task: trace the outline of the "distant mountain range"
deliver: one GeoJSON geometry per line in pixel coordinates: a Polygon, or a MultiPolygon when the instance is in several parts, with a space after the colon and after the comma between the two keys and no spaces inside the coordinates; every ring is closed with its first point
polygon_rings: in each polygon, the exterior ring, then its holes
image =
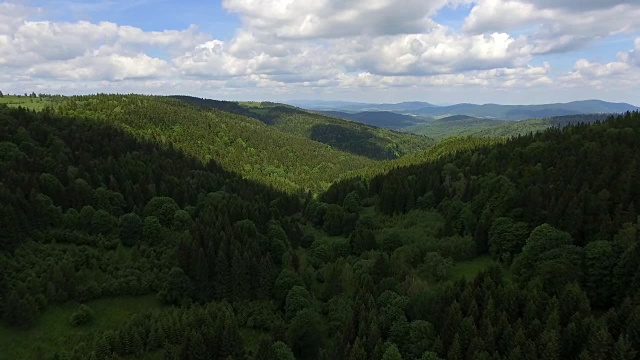
{"type": "Polygon", "coordinates": [[[565,103],[558,103],[534,105],[526,105],[474,104],[464,103],[447,106],[439,106],[425,102],[406,102],[395,104],[377,104],[336,101],[291,101],[289,104],[311,110],[349,113],[349,117],[340,115],[360,122],[365,116],[356,113],[369,113],[375,120],[369,118],[362,122],[371,123],[371,122],[384,123],[402,120],[401,124],[392,124],[395,129],[413,125],[403,125],[411,123],[410,119],[394,117],[390,114],[386,114],[390,120],[379,119],[381,111],[405,115],[421,116],[438,118],[459,115],[463,115],[478,118],[515,121],[536,118],[544,118],[562,116],[601,113],[620,113],[628,111],[640,110],[640,108],[627,103],[615,103],[596,100],[587,100],[565,103]]]}
{"type": "Polygon", "coordinates": [[[373,112],[384,111],[400,113],[412,113],[427,108],[438,106],[427,102],[404,102],[393,104],[383,103],[383,104],[337,101],[325,101],[303,100],[298,100],[294,101],[290,101],[285,103],[310,110],[323,111],[360,112],[373,112]]]}

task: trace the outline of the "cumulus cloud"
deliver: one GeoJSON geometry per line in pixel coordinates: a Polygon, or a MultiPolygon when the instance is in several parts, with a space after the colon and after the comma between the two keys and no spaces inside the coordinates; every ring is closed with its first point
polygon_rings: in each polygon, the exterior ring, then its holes
{"type": "Polygon", "coordinates": [[[158,59],[152,58],[147,55],[142,53],[131,56],[116,54],[110,54],[104,55],[98,51],[65,61],[55,61],[36,65],[27,70],[27,74],[35,77],[61,79],[62,80],[120,81],[130,79],[141,79],[158,77],[170,73],[171,69],[165,61],[158,59]]]}
{"type": "Polygon", "coordinates": [[[619,86],[636,86],[640,80],[640,38],[635,40],[635,48],[627,52],[619,52],[616,57],[616,60],[608,63],[593,62],[586,59],[580,59],[575,62],[573,70],[562,75],[560,79],[565,86],[583,86],[585,85],[597,88],[614,85],[619,86]]]}
{"type": "Polygon", "coordinates": [[[620,33],[629,33],[640,30],[640,24],[637,20],[640,15],[640,2],[636,1],[604,0],[590,0],[571,2],[544,0],[479,0],[465,20],[463,28],[467,33],[482,33],[487,32],[534,29],[525,32],[524,41],[530,44],[530,51],[533,55],[570,51],[601,38],[620,33]]]}
{"type": "Polygon", "coordinates": [[[553,84],[571,86],[616,80],[628,83],[640,64],[640,38],[636,40],[635,49],[619,53],[615,61],[604,63],[583,59],[575,63],[574,68],[558,77],[553,77],[550,64],[531,65],[538,55],[551,53],[566,52],[610,35],[640,30],[640,3],[636,1],[585,0],[571,6],[549,0],[407,0],[400,3],[396,0],[321,0],[310,2],[291,0],[223,0],[224,8],[238,15],[242,23],[232,38],[224,41],[202,32],[196,26],[175,30],[153,31],[107,22],[57,22],[32,20],[43,10],[0,2],[0,82],[76,93],[96,89],[152,93],[205,91],[246,92],[250,89],[268,89],[274,93],[293,94],[311,89],[418,89],[454,87],[505,89],[523,89],[553,84]],[[454,7],[467,4],[471,10],[461,31],[436,23],[436,13],[447,7],[454,7]]]}
{"type": "Polygon", "coordinates": [[[258,30],[270,32],[280,38],[290,38],[294,39],[328,37],[337,37],[359,35],[387,35],[424,32],[434,25],[430,18],[441,8],[451,2],[447,0],[405,0],[401,4],[393,0],[353,0],[349,1],[335,0],[302,1],[290,0],[223,0],[223,6],[227,9],[240,15],[247,27],[258,30]]]}

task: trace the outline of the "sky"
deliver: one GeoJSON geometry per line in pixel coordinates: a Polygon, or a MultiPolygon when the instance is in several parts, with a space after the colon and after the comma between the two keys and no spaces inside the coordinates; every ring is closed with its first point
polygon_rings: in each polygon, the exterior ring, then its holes
{"type": "Polygon", "coordinates": [[[476,103],[531,104],[593,99],[640,104],[640,0],[275,0],[0,0],[0,91],[7,93],[35,93],[75,94],[110,93],[179,94],[226,100],[284,101],[305,99],[377,102],[426,101],[438,104],[467,102],[476,103]]]}

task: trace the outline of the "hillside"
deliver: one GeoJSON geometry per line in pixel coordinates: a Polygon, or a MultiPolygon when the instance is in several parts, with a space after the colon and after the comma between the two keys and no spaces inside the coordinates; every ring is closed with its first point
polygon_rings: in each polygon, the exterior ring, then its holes
{"type": "Polygon", "coordinates": [[[600,114],[587,114],[583,115],[572,115],[540,119],[532,119],[520,121],[508,121],[476,118],[464,115],[457,115],[433,120],[417,125],[406,128],[401,130],[413,133],[420,134],[437,139],[443,139],[452,136],[470,136],[493,137],[508,137],[526,134],[530,132],[539,132],[551,127],[563,127],[571,124],[582,123],[588,123],[605,120],[608,115],[600,114]]]}
{"type": "MultiPolygon", "coordinates": [[[[178,100],[133,96],[100,96],[69,99],[57,113],[0,107],[0,315],[0,359],[37,358],[42,354],[65,359],[157,358],[176,359],[204,358],[265,360],[338,358],[347,352],[357,359],[522,359],[525,352],[540,358],[592,359],[603,347],[630,360],[640,347],[636,331],[640,313],[633,300],[639,295],[635,283],[640,273],[640,225],[635,204],[640,201],[640,114],[632,113],[600,123],[573,125],[510,139],[472,138],[449,139],[423,152],[375,164],[382,167],[338,182],[317,198],[281,192],[227,170],[215,161],[204,162],[178,146],[182,140],[165,129],[196,120],[189,113],[222,127],[228,123],[207,118],[229,116],[215,111],[205,115],[178,100]],[[182,106],[184,123],[158,114],[182,106]],[[155,118],[146,134],[135,128],[149,113],[155,118]],[[103,115],[109,107],[111,120],[89,118],[103,115]],[[85,118],[61,115],[85,111],[85,118]],[[126,102],[134,102],[139,112],[128,110],[126,102]]],[[[269,126],[239,116],[233,121],[251,124],[268,133],[269,126]]]]}
{"type": "Polygon", "coordinates": [[[586,101],[578,101],[566,103],[561,103],[534,105],[509,105],[487,104],[482,105],[470,104],[462,104],[440,107],[428,107],[415,111],[414,114],[436,117],[439,116],[462,115],[483,118],[489,118],[503,120],[521,120],[535,118],[544,118],[571,115],[602,113],[622,113],[628,111],[638,110],[638,108],[632,105],[624,103],[612,103],[596,100],[588,100],[586,101]]]}
{"type": "Polygon", "coordinates": [[[408,127],[425,122],[427,119],[408,115],[404,115],[387,111],[371,111],[354,113],[350,113],[335,111],[321,111],[322,114],[346,119],[373,126],[396,130],[403,130],[408,127]]]}
{"type": "Polygon", "coordinates": [[[188,97],[177,97],[181,100],[205,108],[211,108],[232,112],[257,119],[270,126],[286,133],[295,135],[326,144],[338,149],[377,160],[391,159],[425,149],[433,144],[433,140],[425,137],[393,131],[331,116],[305,111],[301,109],[286,105],[268,102],[254,103],[248,102],[242,103],[226,102],[188,97]]]}
{"type": "MultiPolygon", "coordinates": [[[[226,297],[247,300],[265,297],[282,266],[281,258],[269,255],[269,247],[285,246],[262,234],[281,223],[290,238],[297,238],[296,232],[287,226],[288,215],[301,211],[301,199],[275,190],[227,171],[214,161],[203,163],[198,159],[156,141],[142,140],[114,122],[63,117],[49,113],[35,113],[0,106],[0,244],[0,349],[0,359],[33,359],[45,353],[52,358],[86,359],[91,352],[98,359],[149,354],[164,347],[169,353],[194,331],[217,344],[243,343],[237,320],[228,303],[209,302],[208,306],[180,306],[182,300],[200,301],[226,297]],[[241,288],[228,280],[232,275],[243,284],[241,288]],[[152,326],[155,340],[148,338],[152,326]],[[213,338],[224,333],[225,340],[213,338]],[[168,333],[161,329],[176,329],[168,333]]],[[[234,350],[227,347],[220,350],[220,356],[239,355],[245,349],[234,350]]],[[[143,106],[147,98],[127,97],[143,106]]]]}
{"type": "Polygon", "coordinates": [[[358,112],[375,111],[373,112],[384,111],[400,113],[412,113],[418,110],[428,107],[435,107],[437,106],[426,102],[417,101],[411,102],[404,102],[392,104],[386,103],[381,104],[369,103],[364,103],[341,101],[328,101],[300,100],[298,101],[287,101],[288,104],[306,109],[320,111],[330,111],[349,112],[353,113],[358,112]]]}
{"type": "MultiPolygon", "coordinates": [[[[518,121],[535,118],[543,118],[587,114],[608,114],[639,110],[640,108],[626,103],[615,103],[598,100],[587,100],[564,103],[559,103],[532,105],[523,105],[477,104],[463,103],[446,106],[439,106],[423,102],[409,102],[394,104],[375,104],[340,102],[317,102],[311,101],[289,102],[303,108],[319,111],[331,111],[341,113],[376,112],[392,112],[402,115],[410,115],[429,118],[439,118],[460,115],[486,119],[518,121]]],[[[355,120],[368,123],[365,116],[355,120]]]]}
{"type": "Polygon", "coordinates": [[[257,180],[276,188],[291,191],[321,191],[346,172],[373,165],[374,161],[365,157],[354,155],[308,139],[300,135],[283,132],[252,118],[212,108],[199,108],[176,99],[134,95],[97,95],[66,98],[56,109],[56,113],[67,116],[99,119],[124,130],[136,137],[176,147],[205,162],[212,160],[219,162],[224,168],[238,173],[249,179],[257,180]]]}

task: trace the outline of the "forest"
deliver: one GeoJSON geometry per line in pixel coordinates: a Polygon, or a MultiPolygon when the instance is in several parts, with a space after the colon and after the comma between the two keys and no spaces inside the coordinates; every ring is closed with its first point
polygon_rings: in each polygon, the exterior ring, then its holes
{"type": "Polygon", "coordinates": [[[126,95],[98,95],[47,100],[42,106],[0,105],[0,359],[274,359],[403,360],[521,359],[640,360],[640,176],[640,113],[634,112],[509,137],[456,137],[440,141],[366,126],[274,103],[230,103],[191,98],[126,95]]]}

